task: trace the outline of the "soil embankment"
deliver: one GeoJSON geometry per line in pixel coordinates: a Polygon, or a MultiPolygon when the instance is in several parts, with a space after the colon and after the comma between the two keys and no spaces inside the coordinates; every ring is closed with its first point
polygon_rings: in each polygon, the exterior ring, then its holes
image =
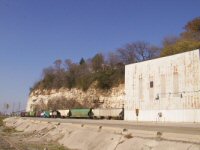
{"type": "MultiPolygon", "coordinates": [[[[9,118],[5,120],[5,126],[14,128],[21,136],[20,140],[26,143],[36,143],[39,145],[43,143],[43,145],[48,144],[58,143],[63,146],[67,149],[86,150],[144,150],[173,150],[171,149],[180,150],[200,150],[200,140],[199,136],[195,135],[190,135],[188,139],[188,135],[169,134],[165,136],[161,133],[157,132],[145,131],[130,130],[118,128],[105,127],[94,125],[63,123],[50,122],[34,120],[27,119],[21,118],[9,118]],[[187,137],[187,140],[184,140],[184,137],[187,137]]],[[[48,148],[53,149],[54,148],[48,148]]]]}
{"type": "Polygon", "coordinates": [[[5,118],[0,116],[0,150],[17,150],[12,146],[14,145],[10,145],[12,144],[8,142],[5,137],[6,133],[5,135],[5,127],[3,125],[3,119],[5,119],[5,118]]]}
{"type": "Polygon", "coordinates": [[[18,130],[15,130],[15,126],[11,126],[7,124],[7,121],[11,121],[16,123],[18,119],[16,121],[16,118],[8,118],[4,120],[4,124],[3,121],[4,118],[0,117],[0,150],[69,150],[56,142],[53,142],[43,141],[39,139],[36,141],[34,141],[30,140],[33,135],[31,133],[25,134],[25,133],[18,130]]]}

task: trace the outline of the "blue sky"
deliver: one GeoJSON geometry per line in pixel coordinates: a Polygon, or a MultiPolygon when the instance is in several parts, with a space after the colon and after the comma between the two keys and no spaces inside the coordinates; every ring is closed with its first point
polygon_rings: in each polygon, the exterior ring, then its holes
{"type": "Polygon", "coordinates": [[[75,61],[79,61],[81,57],[87,58],[92,56],[98,52],[107,53],[113,51],[127,43],[135,41],[142,40],[157,45],[161,45],[162,40],[165,36],[172,35],[177,35],[183,31],[183,27],[187,22],[195,17],[200,16],[199,10],[200,0],[122,0],[0,0],[0,106],[0,110],[6,101],[12,105],[15,101],[16,110],[20,101],[21,107],[25,108],[29,93],[29,89],[35,81],[40,80],[42,69],[51,65],[56,59],[60,59],[64,60],[69,58],[75,61]]]}

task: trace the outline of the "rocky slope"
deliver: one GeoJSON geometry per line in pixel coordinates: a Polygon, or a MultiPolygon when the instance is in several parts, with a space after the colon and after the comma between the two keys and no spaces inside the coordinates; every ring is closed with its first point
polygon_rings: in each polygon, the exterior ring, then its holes
{"type": "Polygon", "coordinates": [[[104,91],[96,89],[93,87],[90,88],[85,92],[79,89],[74,88],[72,89],[64,89],[64,88],[57,90],[36,90],[30,93],[30,94],[27,105],[26,111],[30,111],[31,110],[33,105],[40,103],[42,100],[46,105],[48,101],[49,100],[53,98],[64,97],[69,99],[73,99],[80,103],[84,103],[82,102],[87,99],[88,103],[99,103],[101,108],[121,108],[123,107],[124,99],[124,85],[122,84],[117,87],[115,87],[109,90],[104,90],[104,91]]]}

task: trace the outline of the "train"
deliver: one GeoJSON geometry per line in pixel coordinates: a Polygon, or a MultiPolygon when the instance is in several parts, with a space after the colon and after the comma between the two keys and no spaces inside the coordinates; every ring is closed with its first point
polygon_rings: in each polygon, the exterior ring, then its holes
{"type": "Polygon", "coordinates": [[[44,111],[37,111],[21,112],[20,116],[23,117],[35,117],[52,118],[79,118],[96,119],[110,119],[123,120],[124,118],[124,108],[98,108],[94,109],[90,108],[81,108],[79,109],[70,109],[62,110],[44,111]]]}

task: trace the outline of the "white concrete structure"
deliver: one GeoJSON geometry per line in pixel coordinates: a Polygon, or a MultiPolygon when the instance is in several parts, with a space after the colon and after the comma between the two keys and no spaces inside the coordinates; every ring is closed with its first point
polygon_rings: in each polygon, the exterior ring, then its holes
{"type": "Polygon", "coordinates": [[[195,50],[193,51],[187,52],[170,56],[142,62],[128,65],[126,65],[125,70],[125,120],[153,121],[162,121],[185,122],[200,122],[200,50],[195,50]]]}

